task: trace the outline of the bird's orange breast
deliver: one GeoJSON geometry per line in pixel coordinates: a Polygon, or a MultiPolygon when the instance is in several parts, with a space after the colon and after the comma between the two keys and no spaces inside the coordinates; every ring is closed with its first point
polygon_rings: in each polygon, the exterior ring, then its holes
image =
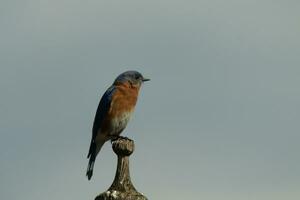
{"type": "Polygon", "coordinates": [[[133,87],[129,87],[126,85],[118,85],[112,98],[111,106],[109,111],[109,115],[112,117],[117,117],[120,113],[127,112],[132,112],[136,104],[138,96],[139,88],[133,87]]]}
{"type": "Polygon", "coordinates": [[[110,108],[104,121],[102,125],[102,131],[110,131],[115,128],[114,126],[116,124],[114,123],[116,119],[122,118],[127,115],[130,117],[130,116],[133,111],[137,101],[139,91],[139,87],[131,87],[128,85],[123,84],[125,85],[117,85],[112,98],[110,108]]]}

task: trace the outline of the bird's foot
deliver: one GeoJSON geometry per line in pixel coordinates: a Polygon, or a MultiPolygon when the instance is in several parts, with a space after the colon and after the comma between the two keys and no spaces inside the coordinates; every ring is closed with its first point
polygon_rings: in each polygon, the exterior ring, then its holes
{"type": "Polygon", "coordinates": [[[112,143],[119,139],[123,139],[133,141],[127,137],[122,136],[118,136],[114,135],[115,136],[111,136],[111,143],[112,143]]]}

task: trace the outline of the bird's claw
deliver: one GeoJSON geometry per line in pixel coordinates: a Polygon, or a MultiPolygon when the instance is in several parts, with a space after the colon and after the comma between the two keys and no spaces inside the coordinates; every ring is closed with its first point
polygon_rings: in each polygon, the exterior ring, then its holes
{"type": "Polygon", "coordinates": [[[112,136],[111,143],[112,143],[119,139],[123,139],[133,141],[127,137],[121,136],[112,136]]]}

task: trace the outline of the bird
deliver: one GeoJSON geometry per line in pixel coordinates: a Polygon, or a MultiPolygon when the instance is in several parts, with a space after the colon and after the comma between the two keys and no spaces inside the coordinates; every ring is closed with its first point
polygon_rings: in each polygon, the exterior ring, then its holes
{"type": "Polygon", "coordinates": [[[89,181],[93,174],[93,170],[95,162],[96,157],[100,151],[105,142],[114,140],[120,137],[121,132],[125,129],[131,117],[136,105],[140,89],[143,83],[151,79],[144,78],[142,74],[137,71],[127,71],[122,73],[115,79],[113,83],[106,91],[101,98],[95,116],[92,131],[92,136],[88,153],[87,157],[89,160],[86,175],[89,181]]]}

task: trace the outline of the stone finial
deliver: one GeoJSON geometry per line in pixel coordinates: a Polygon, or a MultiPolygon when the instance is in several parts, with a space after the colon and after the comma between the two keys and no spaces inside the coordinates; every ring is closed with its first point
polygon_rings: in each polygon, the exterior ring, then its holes
{"type": "Polygon", "coordinates": [[[115,153],[119,156],[129,156],[133,153],[134,149],[134,141],[126,138],[121,138],[113,142],[112,147],[115,153]]]}
{"type": "Polygon", "coordinates": [[[114,180],[112,184],[108,190],[106,192],[102,193],[95,198],[95,200],[147,200],[147,198],[137,191],[133,185],[130,178],[129,167],[129,156],[133,153],[134,149],[134,141],[127,138],[120,138],[116,140],[115,140],[112,145],[114,151],[117,155],[118,157],[118,161],[116,173],[114,180]]]}

